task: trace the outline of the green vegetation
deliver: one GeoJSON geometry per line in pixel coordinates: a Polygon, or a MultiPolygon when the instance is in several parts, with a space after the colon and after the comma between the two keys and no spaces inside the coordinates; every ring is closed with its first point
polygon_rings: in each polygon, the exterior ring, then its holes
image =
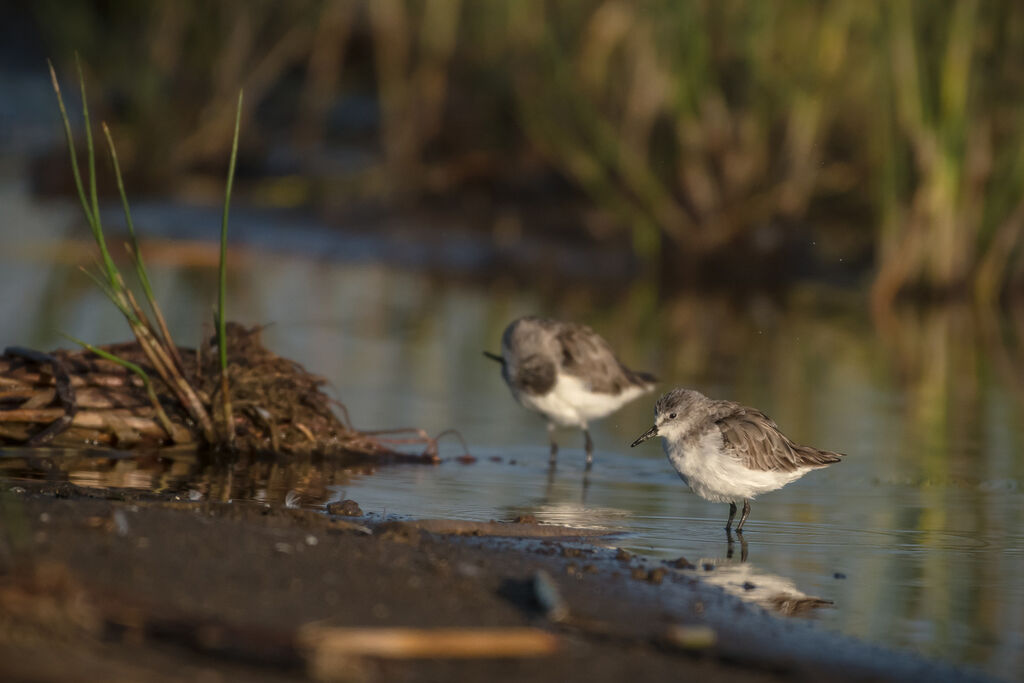
{"type": "MultiPolygon", "coordinates": [[[[88,194],[84,186],[78,164],[74,138],[56,73],[51,64],[50,72],[66,135],[72,172],[85,217],[99,249],[102,260],[95,272],[85,271],[124,316],[146,358],[192,420],[198,425],[206,442],[212,445],[220,443],[232,444],[234,431],[228,394],[224,308],[227,220],[241,112],[242,99],[239,93],[234,142],[228,178],[221,232],[220,284],[221,290],[218,312],[218,341],[221,363],[224,413],[222,426],[223,440],[217,438],[208,406],[203,401],[198,390],[192,385],[152,290],[140,247],[136,236],[116,150],[107,125],[103,126],[131,240],[127,248],[131,256],[149,308],[158,323],[152,323],[125,282],[108,250],[100,217],[94,149],[84,75],[78,68],[88,165],[88,194]]],[[[85,342],[68,337],[88,350],[129,370],[140,378],[154,407],[156,417],[172,441],[176,434],[158,398],[149,375],[138,365],[85,342]]]]}
{"type": "Polygon", "coordinates": [[[212,4],[196,1],[74,6],[42,0],[36,9],[55,50],[80,44],[123,105],[123,125],[152,152],[139,165],[172,173],[223,158],[231,122],[234,83],[244,85],[254,107],[273,104],[276,126],[292,126],[296,145],[324,143],[331,103],[370,93],[377,101],[380,166],[347,186],[403,199],[458,187],[460,162],[485,158],[506,174],[538,158],[570,181],[621,231],[628,231],[637,254],[653,266],[668,253],[693,261],[727,256],[757,241],[758,231],[769,225],[783,243],[799,239],[825,244],[839,230],[874,254],[873,295],[880,307],[904,293],[952,295],[970,292],[988,301],[1024,285],[1024,7],[1009,0],[950,0],[722,2],[506,0],[482,3],[398,0],[212,4]]]}

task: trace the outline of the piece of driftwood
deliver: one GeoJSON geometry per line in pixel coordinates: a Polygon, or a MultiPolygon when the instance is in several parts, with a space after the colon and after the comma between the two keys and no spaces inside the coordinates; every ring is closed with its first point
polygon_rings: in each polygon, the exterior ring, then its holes
{"type": "Polygon", "coordinates": [[[301,628],[298,638],[299,646],[318,669],[317,662],[324,663],[335,658],[364,657],[399,659],[479,658],[535,657],[553,654],[559,647],[559,639],[556,635],[539,629],[527,627],[463,628],[347,628],[311,625],[301,628]]]}
{"type": "MultiPolygon", "coordinates": [[[[174,391],[162,382],[136,341],[101,348],[144,369],[151,378],[158,401],[169,421],[162,421],[140,377],[120,365],[85,351],[58,350],[48,353],[17,347],[8,348],[0,358],[0,445],[75,447],[113,446],[119,448],[150,447],[170,445],[206,445],[203,431],[182,407],[174,391]]],[[[360,431],[338,418],[334,408],[345,409],[322,390],[326,380],[306,371],[300,364],[274,354],[261,344],[260,329],[228,324],[228,369],[230,401],[234,407],[232,424],[235,448],[242,451],[273,451],[281,453],[334,453],[391,454],[395,445],[414,442],[423,445],[425,460],[437,461],[436,440],[417,432],[405,439],[360,431]]],[[[199,349],[178,348],[186,377],[198,398],[212,413],[222,391],[215,339],[199,349]]]]}

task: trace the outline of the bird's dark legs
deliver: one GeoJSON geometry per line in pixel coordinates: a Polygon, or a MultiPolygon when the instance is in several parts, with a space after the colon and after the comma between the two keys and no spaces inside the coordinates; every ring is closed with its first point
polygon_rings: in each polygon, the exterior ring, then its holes
{"type": "Polygon", "coordinates": [[[586,463],[585,467],[588,471],[592,466],[593,458],[593,444],[589,432],[586,428],[583,428],[585,450],[586,456],[586,463]]]}
{"type": "MultiPolygon", "coordinates": [[[[750,505],[749,500],[744,499],[743,507],[741,517],[738,525],[736,530],[738,534],[742,534],[742,529],[745,522],[750,512],[750,505]]],[[[732,504],[731,510],[735,512],[735,504],[732,504]]]]}
{"type": "Polygon", "coordinates": [[[731,530],[732,523],[734,519],[737,509],[735,502],[730,502],[729,515],[725,529],[728,534],[731,530]]]}
{"type": "Polygon", "coordinates": [[[554,424],[550,423],[548,425],[548,431],[550,443],[550,463],[553,465],[556,461],[559,447],[555,439],[554,433],[556,428],[554,424]]]}

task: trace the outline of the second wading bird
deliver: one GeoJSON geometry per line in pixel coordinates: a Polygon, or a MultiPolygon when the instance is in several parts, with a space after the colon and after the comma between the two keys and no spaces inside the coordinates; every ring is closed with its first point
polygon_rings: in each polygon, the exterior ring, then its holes
{"type": "Polygon", "coordinates": [[[517,401],[526,408],[547,417],[551,448],[551,461],[555,460],[559,449],[553,433],[556,426],[580,428],[584,433],[587,469],[592,465],[593,445],[587,425],[592,420],[603,418],[641,395],[653,390],[657,378],[648,373],[630,370],[618,360],[608,343],[587,325],[529,316],[518,319],[509,324],[503,333],[501,355],[484,351],[486,356],[501,363],[503,377],[517,401]]]}
{"type": "Polygon", "coordinates": [[[737,508],[736,502],[742,500],[744,508],[736,531],[740,534],[750,511],[750,501],[760,494],[776,490],[809,472],[839,461],[844,455],[795,443],[783,434],[775,423],[762,412],[730,401],[713,400],[694,390],[676,388],[659,398],[655,407],[655,425],[632,443],[632,448],[655,436],[663,436],[666,455],[682,479],[698,496],[713,502],[729,502],[730,510],[726,528],[729,533],[737,508]]]}

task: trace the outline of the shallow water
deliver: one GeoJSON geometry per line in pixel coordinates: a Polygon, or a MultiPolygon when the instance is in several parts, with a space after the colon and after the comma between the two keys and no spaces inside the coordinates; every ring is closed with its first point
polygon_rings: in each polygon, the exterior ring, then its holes
{"type": "MultiPolygon", "coordinates": [[[[824,627],[982,668],[1001,677],[1014,678],[1024,667],[1024,459],[1021,455],[1024,315],[952,309],[910,314],[872,324],[857,297],[817,291],[796,291],[782,301],[756,296],[735,304],[714,296],[692,296],[656,303],[645,286],[604,293],[580,285],[547,292],[491,280],[456,282],[419,269],[310,257],[310,249],[287,255],[289,225],[282,221],[277,255],[253,246],[235,254],[229,286],[231,319],[274,324],[263,333],[268,346],[325,376],[360,428],[417,426],[436,433],[453,426],[461,432],[478,462],[466,466],[450,459],[462,450],[453,440],[441,451],[449,459],[438,467],[399,465],[375,471],[298,472],[252,464],[247,473],[198,467],[185,461],[84,459],[72,468],[77,483],[175,491],[186,497],[247,498],[312,506],[349,496],[373,514],[504,520],[528,512],[547,522],[621,530],[613,544],[658,559],[688,558],[705,577],[744,597],[766,603],[779,594],[817,597],[835,604],[806,612],[824,627]],[[564,431],[558,468],[549,470],[544,423],[514,404],[483,349],[496,349],[502,328],[510,319],[532,311],[587,321],[607,336],[630,364],[708,393],[758,406],[798,440],[850,454],[846,460],[755,501],[746,534],[746,562],[739,542],[730,551],[722,527],[728,506],[708,503],[687,492],[654,441],[634,450],[627,445],[650,425],[653,397],[641,399],[593,428],[597,464],[584,476],[580,434],[564,431]]],[[[42,208],[11,182],[0,184],[0,198],[8,217],[0,231],[0,345],[65,346],[58,330],[98,343],[124,340],[128,329],[76,267],[89,257],[55,247],[81,235],[72,205],[42,208]]],[[[195,344],[214,301],[214,272],[178,249],[153,248],[155,286],[180,343],[195,344]]],[[[322,254],[344,253],[344,240],[324,232],[322,254]]],[[[44,476],[37,462],[7,474],[44,476]]],[[[210,218],[210,234],[216,231],[217,212],[197,212],[210,218]]],[[[240,225],[235,239],[246,244],[245,227],[240,225]]]]}

